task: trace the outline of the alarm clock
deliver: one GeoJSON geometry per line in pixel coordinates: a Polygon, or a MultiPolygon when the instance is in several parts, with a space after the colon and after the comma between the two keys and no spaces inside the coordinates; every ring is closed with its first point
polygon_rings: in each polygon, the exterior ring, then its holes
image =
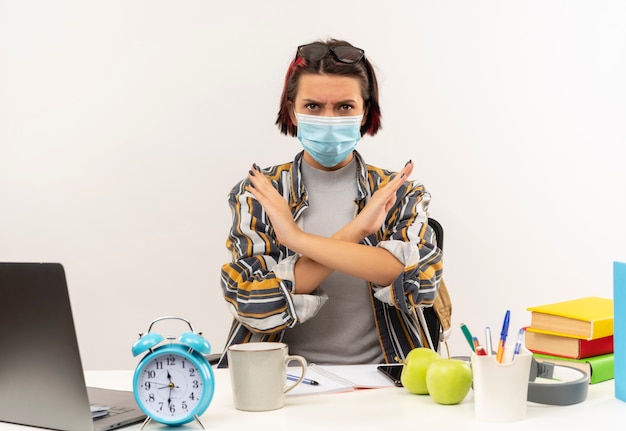
{"type": "Polygon", "coordinates": [[[210,353],[210,344],[200,334],[195,332],[190,322],[182,318],[173,316],[164,316],[152,321],[146,334],[140,333],[140,337],[132,346],[133,357],[147,352],[137,365],[133,379],[133,392],[137,404],[147,416],[142,428],[152,420],[170,426],[177,426],[195,420],[205,429],[199,418],[207,409],[213,397],[214,391],[214,376],[209,361],[204,357],[210,353]],[[189,326],[190,332],[184,332],[178,337],[165,337],[151,331],[154,324],[167,319],[181,320],[189,326]]]}

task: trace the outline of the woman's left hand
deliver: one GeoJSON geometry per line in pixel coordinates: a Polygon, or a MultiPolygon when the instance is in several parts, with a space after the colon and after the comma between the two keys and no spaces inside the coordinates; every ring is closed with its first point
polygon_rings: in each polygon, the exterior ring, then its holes
{"type": "Polygon", "coordinates": [[[414,165],[410,160],[397,175],[386,185],[375,192],[370,200],[365,207],[353,221],[358,224],[361,235],[365,237],[378,231],[384,222],[388,213],[396,202],[396,193],[412,172],[414,165]]]}

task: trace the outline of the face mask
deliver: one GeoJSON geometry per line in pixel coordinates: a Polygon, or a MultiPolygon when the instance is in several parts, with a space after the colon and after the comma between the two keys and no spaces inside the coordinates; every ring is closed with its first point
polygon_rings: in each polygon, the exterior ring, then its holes
{"type": "Polygon", "coordinates": [[[328,168],[333,167],[345,160],[355,148],[357,143],[361,137],[360,129],[363,116],[329,117],[299,114],[296,114],[298,123],[297,128],[297,136],[306,151],[312,156],[315,161],[328,168]]]}

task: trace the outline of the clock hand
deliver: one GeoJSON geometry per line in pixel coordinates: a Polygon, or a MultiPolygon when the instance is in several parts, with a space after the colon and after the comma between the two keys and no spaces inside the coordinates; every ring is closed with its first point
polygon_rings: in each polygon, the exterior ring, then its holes
{"type": "Polygon", "coordinates": [[[169,381],[168,388],[169,386],[169,393],[167,403],[168,401],[168,408],[170,407],[171,401],[171,396],[173,384],[169,370],[168,369],[167,376],[167,377],[169,381]]]}
{"type": "Polygon", "coordinates": [[[153,381],[146,381],[146,383],[150,383],[151,385],[160,386],[159,390],[160,389],[161,389],[169,387],[169,384],[166,384],[153,381]]]}
{"type": "Polygon", "coordinates": [[[172,380],[171,376],[168,369],[167,377],[169,381],[169,385],[167,385],[171,388],[179,388],[179,386],[175,385],[172,380]]]}

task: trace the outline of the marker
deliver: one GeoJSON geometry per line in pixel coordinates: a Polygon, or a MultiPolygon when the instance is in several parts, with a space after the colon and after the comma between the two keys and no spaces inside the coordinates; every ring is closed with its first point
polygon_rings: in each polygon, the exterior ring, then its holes
{"type": "MultiPolygon", "coordinates": [[[[310,385],[319,385],[319,382],[310,379],[304,378],[301,383],[307,384],[310,385]]],[[[295,375],[287,374],[286,379],[292,381],[297,381],[301,378],[300,377],[295,375]]]]}
{"type": "Polygon", "coordinates": [[[523,341],[524,332],[524,328],[520,328],[517,339],[513,356],[513,358],[517,355],[519,354],[523,341]]]}
{"type": "Polygon", "coordinates": [[[467,326],[463,323],[461,325],[461,329],[463,333],[466,340],[470,346],[473,352],[474,350],[475,352],[474,341],[473,343],[473,338],[467,326]]]}
{"type": "Polygon", "coordinates": [[[486,345],[486,351],[488,356],[489,356],[493,355],[491,331],[489,326],[488,325],[485,329],[486,345]]]}
{"type": "Polygon", "coordinates": [[[508,334],[510,317],[510,310],[507,310],[504,319],[497,352],[496,359],[498,363],[502,363],[505,345],[508,334]]]}

